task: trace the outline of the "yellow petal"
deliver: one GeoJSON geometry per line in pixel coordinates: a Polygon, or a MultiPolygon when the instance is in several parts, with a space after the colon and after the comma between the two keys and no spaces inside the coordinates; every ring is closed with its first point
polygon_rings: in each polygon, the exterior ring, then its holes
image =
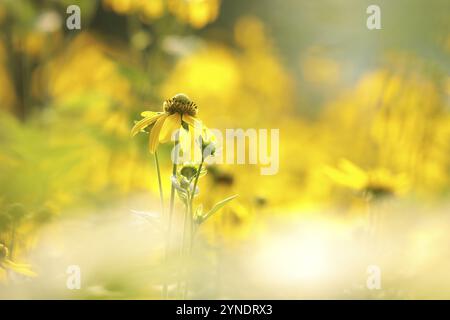
{"type": "Polygon", "coordinates": [[[332,167],[326,166],[324,169],[324,173],[335,182],[344,186],[354,189],[358,190],[362,187],[359,182],[356,181],[350,176],[346,173],[340,170],[338,170],[332,167]]]}
{"type": "Polygon", "coordinates": [[[24,275],[30,277],[35,277],[36,275],[36,273],[31,270],[31,266],[26,264],[22,264],[14,263],[13,261],[9,260],[5,260],[3,263],[4,267],[11,270],[16,273],[24,275]]]}
{"type": "Polygon", "coordinates": [[[350,181],[351,179],[354,186],[360,185],[358,186],[363,187],[367,183],[368,177],[367,173],[362,169],[350,161],[346,159],[341,159],[339,166],[342,170],[348,177],[350,181]]]}
{"type": "Polygon", "coordinates": [[[160,112],[147,111],[143,111],[142,113],[141,111],[141,116],[144,117],[152,117],[152,116],[157,114],[160,112]]]}
{"type": "Polygon", "coordinates": [[[350,161],[346,159],[341,159],[339,165],[339,166],[341,169],[349,174],[357,176],[366,176],[366,172],[355,164],[350,161]]]}
{"type": "Polygon", "coordinates": [[[185,114],[184,114],[182,118],[183,121],[194,127],[201,127],[202,125],[201,121],[189,115],[185,114]]]}
{"type": "Polygon", "coordinates": [[[158,146],[159,142],[159,137],[161,129],[165,121],[168,116],[168,114],[162,114],[158,119],[152,129],[149,138],[149,149],[151,153],[155,152],[158,146]]]}
{"type": "Polygon", "coordinates": [[[176,113],[172,114],[172,115],[168,116],[161,129],[159,140],[161,143],[165,143],[169,141],[170,141],[172,134],[181,127],[181,118],[180,114],[176,113]]]}
{"type": "Polygon", "coordinates": [[[163,115],[163,113],[156,113],[149,117],[147,117],[137,122],[134,126],[131,131],[131,135],[134,136],[142,130],[146,128],[148,126],[154,123],[157,119],[163,115]]]}

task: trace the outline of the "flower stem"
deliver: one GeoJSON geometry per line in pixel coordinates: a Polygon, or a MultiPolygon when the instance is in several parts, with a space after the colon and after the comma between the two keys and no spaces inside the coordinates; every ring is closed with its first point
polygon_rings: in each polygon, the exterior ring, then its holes
{"type": "MultiPolygon", "coordinates": [[[[172,183],[171,187],[170,200],[169,208],[168,225],[166,243],[166,251],[165,255],[166,259],[165,259],[167,262],[167,257],[170,244],[170,238],[172,226],[172,222],[174,206],[175,191],[175,187],[172,183]]],[[[175,153],[173,161],[172,174],[172,176],[175,176],[177,171],[178,154],[178,150],[176,150],[176,148],[178,144],[178,140],[177,139],[174,143],[174,147],[175,153]]],[[[167,282],[165,282],[163,288],[163,295],[166,299],[168,296],[168,287],[167,282]]]]}
{"type": "Polygon", "coordinates": [[[189,208],[190,226],[190,236],[189,249],[189,253],[192,249],[194,233],[194,221],[193,202],[198,182],[204,162],[204,158],[202,155],[202,159],[195,177],[193,188],[193,191],[190,198],[189,208]]]}
{"type": "MultiPolygon", "coordinates": [[[[178,281],[177,287],[179,293],[182,291],[180,290],[182,286],[181,282],[181,278],[186,275],[186,262],[188,263],[190,262],[186,261],[187,255],[187,239],[189,215],[190,211],[189,207],[189,203],[188,200],[185,204],[185,213],[183,222],[183,226],[182,241],[180,249],[180,254],[182,263],[181,270],[181,276],[178,281]]],[[[182,299],[184,299],[185,294],[185,290],[184,288],[181,294],[182,294],[182,299]]],[[[185,282],[185,286],[186,288],[186,284],[185,282]]]]}
{"type": "MultiPolygon", "coordinates": [[[[161,218],[164,219],[164,200],[162,184],[161,177],[159,162],[157,151],[155,151],[154,156],[156,169],[157,173],[159,188],[160,199],[161,213],[161,218]]],[[[167,281],[165,281],[163,285],[162,299],[163,298],[165,298],[167,294],[167,281]]],[[[166,263],[167,257],[167,253],[168,247],[167,243],[166,243],[164,255],[164,260],[166,263]]]]}
{"type": "MultiPolygon", "coordinates": [[[[189,205],[191,212],[192,210],[192,208],[195,192],[198,182],[200,174],[201,171],[203,166],[204,160],[203,156],[200,164],[195,178],[193,187],[193,191],[190,198],[190,207],[189,205]]],[[[191,218],[193,217],[191,214],[191,218]]]]}
{"type": "MultiPolygon", "coordinates": [[[[189,230],[190,230],[188,238],[189,239],[187,251],[188,259],[188,269],[189,267],[190,259],[192,252],[193,243],[194,237],[194,221],[193,202],[198,182],[199,178],[204,162],[203,156],[195,177],[192,193],[190,195],[189,201],[187,206],[189,219],[184,223],[189,222],[189,230]]],[[[185,285],[182,298],[183,300],[187,298],[189,286],[189,279],[186,279],[185,285]]]]}
{"type": "MultiPolygon", "coordinates": [[[[172,221],[174,206],[175,191],[175,187],[172,183],[171,187],[170,200],[169,214],[168,227],[168,233],[170,236],[172,221]]],[[[178,157],[177,152],[176,150],[174,157],[173,161],[174,161],[172,169],[172,176],[176,176],[177,169],[177,165],[178,157]]],[[[174,146],[176,147],[178,143],[178,139],[176,142],[175,140],[174,146]]]]}
{"type": "Polygon", "coordinates": [[[160,169],[158,157],[157,152],[156,150],[154,155],[155,161],[157,172],[159,187],[160,198],[161,206],[161,216],[164,216],[164,203],[163,190],[162,186],[160,169]]]}

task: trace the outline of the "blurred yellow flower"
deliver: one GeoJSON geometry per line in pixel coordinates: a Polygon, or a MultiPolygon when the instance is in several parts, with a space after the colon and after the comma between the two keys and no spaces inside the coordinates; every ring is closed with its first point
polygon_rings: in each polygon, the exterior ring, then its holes
{"type": "Polygon", "coordinates": [[[165,13],[166,9],[177,18],[183,22],[190,24],[193,28],[201,28],[217,19],[220,9],[220,0],[136,0],[103,0],[103,5],[119,14],[132,14],[137,13],[141,14],[146,18],[159,18],[165,13]]]}
{"type": "Polygon", "coordinates": [[[198,97],[197,103],[201,105],[210,105],[215,107],[202,110],[202,119],[208,121],[214,118],[216,128],[231,127],[236,126],[236,119],[239,119],[239,126],[244,127],[264,126],[269,125],[276,126],[288,119],[295,106],[293,84],[289,71],[284,68],[264,28],[264,24],[257,17],[245,17],[238,20],[235,29],[235,36],[236,44],[242,47],[242,50],[233,50],[226,46],[212,42],[208,43],[179,60],[162,87],[161,94],[166,96],[181,87],[187,94],[198,97]],[[272,117],[276,112],[278,117],[272,117]]]}
{"type": "Polygon", "coordinates": [[[374,170],[366,171],[356,165],[348,160],[342,159],[339,164],[337,169],[328,166],[324,170],[329,177],[336,182],[342,185],[361,192],[370,197],[379,198],[386,196],[402,194],[407,190],[408,184],[406,176],[402,174],[393,174],[385,168],[378,168],[374,170]]]}
{"type": "Polygon", "coordinates": [[[8,67],[7,69],[8,63],[6,49],[1,41],[0,44],[0,86],[3,90],[0,90],[0,101],[3,101],[0,105],[0,109],[7,110],[12,110],[15,106],[17,102],[17,97],[15,93],[14,85],[12,80],[13,80],[8,72],[8,67]]]}
{"type": "Polygon", "coordinates": [[[217,19],[220,7],[220,0],[191,0],[187,1],[183,0],[168,0],[168,7],[169,11],[175,15],[179,19],[190,24],[195,28],[201,28],[217,19]]]}
{"type": "Polygon", "coordinates": [[[86,116],[92,119],[96,117],[103,123],[104,117],[101,111],[110,111],[115,103],[125,108],[131,104],[131,86],[127,78],[123,75],[117,62],[112,56],[118,53],[116,49],[107,45],[96,37],[86,33],[82,33],[78,36],[57,56],[39,68],[34,75],[32,88],[34,96],[39,97],[45,91],[59,108],[72,106],[77,103],[78,108],[86,111],[86,116]]]}
{"type": "Polygon", "coordinates": [[[158,18],[162,16],[164,14],[165,8],[164,0],[154,0],[150,1],[146,0],[141,0],[140,3],[140,7],[145,17],[152,18],[158,18]]]}
{"type": "Polygon", "coordinates": [[[129,13],[134,10],[137,6],[138,5],[138,1],[134,0],[104,0],[103,2],[105,6],[120,14],[124,14],[129,13]]]}
{"type": "Polygon", "coordinates": [[[341,74],[341,68],[339,64],[334,60],[326,55],[326,49],[324,48],[314,46],[308,49],[305,54],[301,56],[300,65],[302,70],[303,76],[306,81],[310,83],[318,86],[322,85],[329,86],[336,85],[339,81],[341,74]]]}
{"type": "Polygon", "coordinates": [[[164,13],[165,9],[165,0],[110,0],[104,0],[103,4],[108,8],[119,14],[142,13],[144,17],[149,18],[157,18],[161,17],[164,13]]]}
{"type": "Polygon", "coordinates": [[[253,48],[258,49],[268,46],[268,40],[265,31],[263,22],[256,17],[252,16],[244,16],[239,18],[234,27],[234,36],[236,43],[240,46],[244,48],[253,48]]]}
{"type": "Polygon", "coordinates": [[[327,148],[327,153],[317,150],[324,156],[323,163],[328,163],[332,159],[343,157],[351,159],[358,163],[364,163],[373,167],[382,167],[394,172],[400,172],[406,175],[412,191],[418,195],[436,195],[447,190],[450,179],[448,165],[450,150],[449,136],[450,120],[446,97],[442,93],[445,77],[438,77],[430,71],[431,67],[424,61],[416,57],[399,55],[391,57],[383,68],[364,74],[353,89],[332,100],[325,107],[317,124],[317,131],[324,145],[319,148],[327,148]]]}

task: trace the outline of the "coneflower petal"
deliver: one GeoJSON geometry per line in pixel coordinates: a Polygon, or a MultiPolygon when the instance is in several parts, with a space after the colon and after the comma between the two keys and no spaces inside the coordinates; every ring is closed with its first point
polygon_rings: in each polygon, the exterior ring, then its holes
{"type": "Polygon", "coordinates": [[[150,117],[157,114],[160,114],[160,112],[148,111],[143,111],[142,113],[141,111],[141,116],[144,117],[150,117]]]}
{"type": "Polygon", "coordinates": [[[142,130],[146,128],[148,126],[154,123],[157,119],[163,115],[163,113],[155,113],[149,117],[142,119],[135,124],[131,131],[131,135],[134,136],[142,130]]]}
{"type": "Polygon", "coordinates": [[[166,119],[169,115],[167,114],[162,114],[157,120],[151,131],[149,138],[149,149],[151,153],[155,152],[158,146],[159,142],[159,137],[161,129],[166,119]]]}
{"type": "Polygon", "coordinates": [[[181,118],[180,114],[176,113],[172,114],[172,115],[168,116],[161,129],[159,140],[161,143],[165,143],[169,141],[170,141],[172,134],[181,127],[181,118]]]}
{"type": "Polygon", "coordinates": [[[187,114],[183,114],[182,120],[192,126],[196,128],[200,128],[202,125],[201,121],[187,114]]]}
{"type": "Polygon", "coordinates": [[[27,264],[19,264],[7,259],[8,260],[3,261],[3,266],[10,270],[11,270],[16,273],[24,275],[30,277],[35,277],[36,275],[36,273],[31,270],[31,266],[27,264]]]}

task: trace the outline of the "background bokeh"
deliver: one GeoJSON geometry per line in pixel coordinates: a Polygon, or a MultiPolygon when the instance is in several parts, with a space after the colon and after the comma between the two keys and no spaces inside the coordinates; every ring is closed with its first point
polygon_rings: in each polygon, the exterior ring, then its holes
{"type": "MultiPolygon", "coordinates": [[[[258,165],[212,165],[200,182],[200,201],[206,208],[232,194],[240,195],[202,227],[193,255],[190,297],[200,298],[450,298],[449,202],[450,180],[450,3],[445,0],[380,0],[382,30],[368,30],[366,8],[374,1],[164,0],[110,0],[62,1],[0,0],[0,243],[9,248],[9,258],[16,263],[28,263],[36,276],[28,277],[0,264],[0,298],[160,298],[161,283],[168,280],[183,261],[161,259],[165,237],[158,224],[159,200],[154,164],[144,134],[130,139],[130,130],[142,110],[160,111],[163,101],[182,91],[199,105],[199,116],[210,128],[280,128],[280,171],[274,176],[261,176],[258,165]],[[80,265],[83,275],[82,290],[66,289],[67,265],[80,265]],[[366,289],[367,265],[380,265],[383,277],[383,289],[366,289]],[[76,3],[81,9],[81,30],[66,29],[66,7],[76,3]]],[[[170,192],[170,146],[161,146],[160,156],[165,194],[170,192]]]]}

